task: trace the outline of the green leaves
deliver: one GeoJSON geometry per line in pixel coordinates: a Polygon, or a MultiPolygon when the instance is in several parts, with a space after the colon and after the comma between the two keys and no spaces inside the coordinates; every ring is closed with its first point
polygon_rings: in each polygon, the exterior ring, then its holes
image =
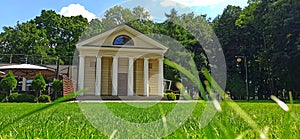
{"type": "MultiPolygon", "coordinates": [[[[42,10],[41,15],[32,20],[23,23],[19,23],[14,27],[4,27],[4,32],[0,34],[0,53],[8,54],[12,54],[23,55],[13,59],[13,63],[31,63],[35,64],[38,63],[49,64],[52,60],[52,65],[55,62],[52,57],[57,56],[61,57],[64,64],[71,64],[71,59],[73,55],[75,48],[75,44],[79,41],[81,34],[88,25],[88,21],[81,16],[67,17],[62,16],[51,10],[42,10]],[[24,59],[25,55],[32,55],[26,59],[28,60],[24,59]]],[[[4,59],[6,60],[1,62],[7,62],[8,64],[9,59],[4,59]]]]}
{"type": "Polygon", "coordinates": [[[17,82],[17,81],[14,76],[14,75],[10,70],[6,75],[0,82],[0,87],[4,90],[8,92],[16,88],[17,82]]]}
{"type": "Polygon", "coordinates": [[[63,87],[63,83],[62,80],[56,79],[55,78],[53,82],[52,89],[55,91],[53,92],[58,92],[62,91],[63,87]]]}
{"type": "Polygon", "coordinates": [[[239,91],[238,87],[243,89],[241,80],[245,80],[244,68],[236,66],[236,61],[234,57],[238,55],[245,55],[248,59],[249,74],[250,88],[253,88],[253,95],[256,88],[257,92],[257,96],[267,96],[265,99],[271,95],[281,95],[277,92],[284,90],[300,90],[298,83],[300,78],[299,69],[300,69],[299,58],[299,48],[296,46],[299,44],[300,24],[300,14],[299,10],[300,2],[297,0],[269,0],[265,1],[261,0],[250,0],[247,6],[243,9],[233,6],[228,6],[220,16],[213,21],[214,28],[222,46],[226,59],[228,71],[228,82],[227,89],[237,96],[242,96],[244,91],[239,91]]]}
{"type": "Polygon", "coordinates": [[[38,73],[35,78],[32,82],[32,89],[39,92],[42,91],[44,91],[46,88],[46,83],[42,74],[40,73],[38,73]]]}

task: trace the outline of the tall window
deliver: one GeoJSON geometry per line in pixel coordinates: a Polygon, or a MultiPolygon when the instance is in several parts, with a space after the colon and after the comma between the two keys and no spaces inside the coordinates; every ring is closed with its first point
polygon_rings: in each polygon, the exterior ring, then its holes
{"type": "Polygon", "coordinates": [[[114,39],[113,44],[114,45],[134,45],[133,41],[129,36],[125,35],[121,35],[119,36],[118,36],[114,39]]]}

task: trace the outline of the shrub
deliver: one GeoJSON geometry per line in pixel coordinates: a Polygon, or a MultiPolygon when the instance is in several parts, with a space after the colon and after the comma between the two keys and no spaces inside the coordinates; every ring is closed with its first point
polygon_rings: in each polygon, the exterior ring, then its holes
{"type": "Polygon", "coordinates": [[[8,102],[19,102],[17,101],[18,99],[19,94],[17,93],[13,93],[9,95],[8,98],[8,102]]]}
{"type": "Polygon", "coordinates": [[[171,90],[166,90],[165,93],[173,93],[173,91],[171,90]]]}
{"type": "Polygon", "coordinates": [[[172,92],[170,93],[165,93],[165,97],[166,96],[168,100],[176,100],[176,94],[172,92]]]}
{"type": "Polygon", "coordinates": [[[40,96],[41,95],[41,91],[44,91],[46,88],[46,83],[44,79],[44,78],[41,73],[38,73],[35,78],[32,82],[32,89],[40,93],[36,96],[40,96]]]}
{"type": "Polygon", "coordinates": [[[55,79],[53,82],[52,87],[54,95],[54,99],[58,98],[56,97],[61,97],[62,96],[63,84],[62,80],[55,79]]]}
{"type": "Polygon", "coordinates": [[[6,96],[5,94],[0,94],[0,102],[3,102],[6,96]]]}
{"type": "Polygon", "coordinates": [[[27,94],[23,94],[13,93],[9,95],[8,98],[8,102],[35,102],[35,96],[27,94]]]}
{"type": "Polygon", "coordinates": [[[38,102],[45,103],[50,102],[51,101],[51,97],[47,95],[42,95],[38,97],[38,102]]]}
{"type": "Polygon", "coordinates": [[[26,94],[20,94],[18,98],[18,101],[21,102],[35,102],[35,96],[34,95],[26,94]]]}
{"type": "Polygon", "coordinates": [[[0,82],[0,86],[3,90],[8,92],[8,96],[10,92],[10,91],[14,89],[15,87],[16,89],[17,81],[14,76],[14,75],[10,70],[6,75],[0,82]]]}

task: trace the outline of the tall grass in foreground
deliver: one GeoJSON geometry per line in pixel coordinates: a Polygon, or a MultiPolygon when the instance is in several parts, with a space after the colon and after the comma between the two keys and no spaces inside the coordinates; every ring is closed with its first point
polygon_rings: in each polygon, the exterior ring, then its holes
{"type": "MultiPolygon", "coordinates": [[[[259,125],[259,123],[255,122],[251,116],[235,103],[231,100],[225,92],[218,84],[210,74],[207,69],[203,68],[201,72],[204,76],[206,80],[204,82],[205,87],[206,91],[211,97],[213,103],[215,107],[218,111],[222,111],[222,108],[217,100],[216,100],[214,91],[215,92],[216,92],[221,96],[222,96],[225,101],[224,102],[229,108],[230,109],[234,111],[236,115],[237,115],[252,128],[251,129],[259,136],[252,136],[250,137],[260,138],[264,139],[267,138],[268,129],[270,128],[266,127],[263,129],[259,125]]],[[[199,78],[194,78],[198,76],[199,75],[197,73],[195,77],[194,75],[198,72],[195,72],[195,65],[194,63],[190,63],[191,69],[191,71],[188,70],[174,62],[167,59],[165,59],[164,62],[167,65],[178,70],[179,71],[189,78],[191,82],[193,82],[198,88],[205,100],[209,99],[204,97],[206,96],[204,89],[204,88],[199,78]]],[[[299,120],[294,111],[290,111],[292,110],[283,102],[274,96],[271,96],[272,100],[274,100],[283,110],[287,112],[288,116],[288,120],[286,121],[290,121],[291,117],[298,123],[299,120]]],[[[241,138],[246,135],[248,131],[239,135],[238,138],[241,138]]],[[[293,101],[292,97],[291,92],[289,93],[290,97],[290,101],[293,105],[293,101]]],[[[178,88],[183,92],[185,91],[183,86],[178,88]]],[[[285,134],[284,138],[290,138],[289,134],[285,134]]],[[[214,138],[212,134],[208,134],[210,138],[214,138]]],[[[226,131],[226,128],[222,129],[226,131]]],[[[211,133],[210,131],[207,133],[211,133]]],[[[223,127],[222,124],[221,127],[223,127]]],[[[294,136],[291,137],[294,138],[294,136]]]]}
{"type": "MultiPolygon", "coordinates": [[[[2,126],[15,120],[21,115],[25,114],[33,110],[47,106],[48,104],[14,103],[1,103],[0,106],[0,129],[1,127],[0,138],[110,138],[104,135],[90,124],[82,113],[77,103],[61,103],[25,117],[17,122],[5,127],[2,126]]],[[[164,138],[251,138],[262,138],[259,132],[253,130],[251,126],[233,110],[232,111],[231,106],[224,102],[221,103],[222,111],[217,113],[210,123],[202,129],[201,123],[200,123],[206,103],[197,103],[192,115],[175,131],[164,138]]],[[[294,119],[291,115],[280,108],[277,104],[271,103],[253,103],[241,102],[236,104],[246,112],[249,116],[265,134],[265,138],[300,138],[300,126],[298,121],[294,119]]],[[[162,114],[157,112],[160,106],[164,108],[164,114],[167,114],[176,105],[176,101],[172,103],[159,103],[148,109],[134,109],[130,106],[122,103],[106,103],[107,106],[113,111],[116,116],[123,117],[127,120],[133,122],[140,123],[152,121],[156,119],[159,120],[162,114]]],[[[293,109],[300,109],[300,104],[294,104],[293,109]]],[[[296,117],[300,116],[300,111],[293,111],[296,117]]],[[[89,106],[98,105],[98,103],[87,103],[89,106]]],[[[117,133],[114,137],[121,138],[117,133]]],[[[131,136],[135,139],[140,137],[131,136]]],[[[126,130],[130,130],[129,126],[126,130]]]]}
{"type": "MultiPolygon", "coordinates": [[[[203,101],[199,102],[188,102],[191,103],[196,103],[196,106],[186,122],[176,121],[173,123],[181,125],[178,129],[165,137],[166,138],[231,138],[293,138],[300,138],[300,125],[299,121],[300,111],[296,110],[300,108],[300,104],[293,104],[287,105],[274,96],[271,98],[277,103],[253,103],[243,102],[237,103],[227,98],[224,92],[205,69],[202,74],[206,77],[205,88],[212,96],[212,100],[213,104],[218,111],[209,123],[205,125],[201,122],[204,110],[209,104],[203,101]],[[213,96],[212,91],[214,88],[221,96],[225,96],[225,101],[219,103],[213,96]]],[[[95,128],[87,121],[85,115],[81,111],[77,103],[60,103],[69,98],[62,98],[50,104],[9,103],[1,103],[0,114],[0,138],[107,138],[111,137],[118,138],[125,138],[118,134],[118,131],[114,132],[109,136],[104,135],[95,128]]],[[[135,123],[145,123],[160,120],[165,117],[174,107],[178,102],[172,102],[170,103],[158,103],[149,108],[135,108],[124,103],[105,103],[106,107],[115,115],[127,121],[135,123]]],[[[166,60],[165,64],[177,69],[191,79],[191,81],[197,85],[199,90],[204,90],[202,84],[191,73],[175,63],[166,60]]],[[[150,137],[142,134],[137,135],[131,134],[128,138],[143,138],[150,137]]],[[[94,109],[100,103],[87,103],[83,105],[94,109]]],[[[105,127],[114,129],[116,125],[108,125],[105,127]]],[[[121,130],[128,131],[132,127],[127,127],[121,130]]],[[[164,121],[174,121],[174,119],[164,119],[164,121]]],[[[155,131],[148,131],[152,133],[155,138],[155,131]]],[[[184,90],[183,86],[178,88],[184,90]]],[[[143,102],[137,105],[144,105],[143,102]]],[[[80,93],[76,92],[73,96],[80,93]]]]}

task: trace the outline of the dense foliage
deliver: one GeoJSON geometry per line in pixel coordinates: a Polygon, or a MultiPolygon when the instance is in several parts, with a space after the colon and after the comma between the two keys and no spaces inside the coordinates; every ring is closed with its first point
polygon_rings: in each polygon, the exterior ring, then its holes
{"type": "Polygon", "coordinates": [[[8,102],[35,102],[35,96],[33,95],[27,94],[23,94],[13,93],[9,95],[7,99],[8,102]]]}
{"type": "Polygon", "coordinates": [[[6,95],[4,94],[0,94],[0,102],[4,101],[4,100],[6,97],[6,95]]]}
{"type": "Polygon", "coordinates": [[[41,95],[41,91],[44,91],[46,88],[46,83],[42,74],[40,73],[38,73],[32,82],[32,88],[33,90],[38,92],[40,94],[36,95],[39,97],[41,95]]]}
{"type": "Polygon", "coordinates": [[[45,94],[42,95],[38,97],[38,102],[43,103],[51,102],[51,97],[47,95],[43,95],[45,94]]]}
{"type": "Polygon", "coordinates": [[[9,92],[9,94],[11,90],[15,89],[17,84],[17,80],[15,79],[14,75],[10,70],[6,75],[0,82],[0,86],[3,90],[9,92]]]}
{"type": "Polygon", "coordinates": [[[63,90],[63,84],[62,80],[56,79],[55,80],[54,78],[53,83],[51,88],[53,89],[54,97],[55,100],[58,96],[59,97],[63,96],[62,92],[63,90]]]}
{"type": "Polygon", "coordinates": [[[172,100],[172,101],[176,100],[176,94],[172,92],[170,93],[165,93],[164,96],[166,96],[168,100],[172,100]]]}
{"type": "Polygon", "coordinates": [[[2,53],[2,62],[25,63],[33,63],[54,64],[59,56],[61,64],[71,64],[73,55],[74,55],[75,45],[79,40],[81,34],[88,24],[88,20],[81,16],[67,17],[62,16],[51,10],[42,10],[41,15],[27,22],[23,23],[18,22],[16,26],[12,27],[3,27],[4,32],[0,33],[0,53],[2,53]],[[10,54],[14,54],[12,59],[10,58],[10,54]]]}
{"type": "Polygon", "coordinates": [[[295,98],[299,98],[300,94],[299,95],[300,87],[299,89],[300,76],[299,72],[300,66],[299,52],[300,34],[300,13],[299,9],[300,5],[300,0],[249,0],[249,5],[243,9],[235,6],[229,6],[224,10],[223,14],[217,17],[213,22],[213,26],[218,37],[223,47],[227,63],[228,79],[227,89],[236,97],[245,96],[245,70],[243,62],[237,64],[235,56],[246,56],[249,76],[248,80],[250,97],[256,96],[260,99],[267,99],[271,95],[275,95],[283,99],[287,99],[287,92],[292,91],[295,98]]]}

